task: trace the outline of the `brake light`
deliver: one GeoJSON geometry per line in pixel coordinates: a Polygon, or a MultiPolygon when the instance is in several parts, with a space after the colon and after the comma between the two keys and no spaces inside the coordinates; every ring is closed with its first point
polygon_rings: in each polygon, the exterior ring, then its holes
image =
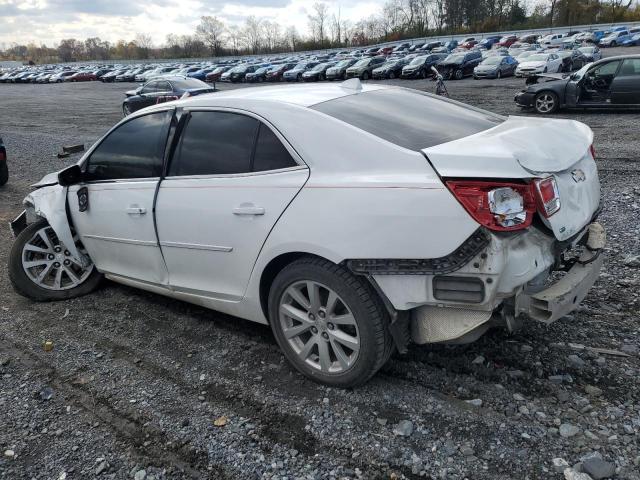
{"type": "Polygon", "coordinates": [[[544,216],[548,218],[559,210],[561,205],[559,195],[559,193],[556,181],[554,177],[546,177],[548,178],[534,180],[533,185],[536,192],[540,211],[544,216]]]}
{"type": "Polygon", "coordinates": [[[467,211],[477,222],[494,231],[512,231],[526,228],[531,224],[536,208],[536,203],[530,186],[525,184],[502,182],[470,181],[447,181],[447,185],[454,195],[467,211]]]}

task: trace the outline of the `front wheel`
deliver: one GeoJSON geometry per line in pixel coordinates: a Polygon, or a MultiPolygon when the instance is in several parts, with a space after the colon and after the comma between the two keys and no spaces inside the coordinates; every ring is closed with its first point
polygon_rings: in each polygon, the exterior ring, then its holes
{"type": "Polygon", "coordinates": [[[133,112],[129,103],[123,103],[123,114],[125,117],[131,114],[133,112]]]}
{"type": "Polygon", "coordinates": [[[502,74],[501,70],[498,70],[497,73],[496,77],[497,79],[501,79],[502,75],[502,74]]]}
{"type": "Polygon", "coordinates": [[[536,95],[534,101],[534,108],[537,113],[544,114],[548,114],[553,113],[557,110],[559,106],[558,97],[555,93],[548,91],[544,91],[546,92],[541,92],[536,95]]]}
{"type": "Polygon", "coordinates": [[[462,69],[459,69],[455,71],[454,76],[456,80],[462,80],[464,76],[464,73],[462,69]]]}
{"type": "MultiPolygon", "coordinates": [[[[14,288],[19,294],[37,301],[45,301],[62,300],[76,297],[87,294],[96,289],[101,280],[102,276],[95,268],[93,264],[86,266],[72,256],[45,220],[40,220],[26,227],[17,237],[10,251],[8,268],[10,280],[14,288]]],[[[76,247],[83,253],[85,253],[78,236],[74,236],[76,247]]]]}
{"type": "Polygon", "coordinates": [[[366,281],[350,273],[347,269],[320,258],[305,257],[286,266],[275,279],[270,289],[268,306],[270,323],[277,341],[289,362],[302,373],[313,380],[334,387],[349,388],[365,383],[387,362],[393,350],[393,342],[388,329],[389,317],[376,293],[366,281]]]}
{"type": "Polygon", "coordinates": [[[369,74],[366,70],[362,75],[362,80],[368,80],[369,78],[369,74]]]}

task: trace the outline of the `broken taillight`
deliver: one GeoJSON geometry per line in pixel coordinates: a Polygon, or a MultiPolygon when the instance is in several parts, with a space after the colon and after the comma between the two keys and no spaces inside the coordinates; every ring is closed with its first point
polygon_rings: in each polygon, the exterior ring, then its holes
{"type": "Polygon", "coordinates": [[[446,181],[448,187],[471,216],[479,223],[492,230],[499,231],[512,231],[526,228],[531,224],[536,208],[536,203],[530,186],[525,184],[505,182],[467,181],[456,181],[446,181]]]}
{"type": "Polygon", "coordinates": [[[561,205],[556,181],[554,177],[546,177],[548,178],[534,180],[533,185],[535,190],[540,212],[546,217],[548,218],[559,210],[561,205]]]}

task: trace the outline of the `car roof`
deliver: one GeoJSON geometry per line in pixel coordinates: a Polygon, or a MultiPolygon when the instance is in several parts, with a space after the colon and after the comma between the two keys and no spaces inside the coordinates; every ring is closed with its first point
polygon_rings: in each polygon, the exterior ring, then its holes
{"type": "Polygon", "coordinates": [[[238,89],[219,92],[211,96],[206,95],[194,97],[183,101],[190,106],[199,106],[204,107],[216,105],[216,100],[220,98],[267,101],[292,104],[307,107],[320,103],[355,94],[385,89],[389,87],[365,84],[353,81],[349,83],[298,85],[292,87],[287,85],[238,89]],[[353,88],[353,85],[360,85],[361,89],[353,88]]]}

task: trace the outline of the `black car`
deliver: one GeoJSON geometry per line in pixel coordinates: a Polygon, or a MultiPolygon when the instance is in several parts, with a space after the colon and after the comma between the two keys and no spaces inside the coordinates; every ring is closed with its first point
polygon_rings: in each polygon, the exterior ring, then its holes
{"type": "Polygon", "coordinates": [[[252,72],[246,73],[245,78],[245,82],[249,83],[264,82],[266,79],[267,74],[270,69],[274,68],[274,66],[270,65],[268,66],[261,67],[252,72]]]}
{"type": "Polygon", "coordinates": [[[372,79],[394,79],[401,76],[402,71],[403,67],[409,63],[409,60],[402,58],[396,58],[388,60],[380,66],[376,68],[372,71],[372,79]]]}
{"type": "Polygon", "coordinates": [[[133,91],[126,92],[126,98],[123,104],[123,112],[125,116],[148,106],[178,99],[187,93],[193,96],[216,91],[206,83],[196,79],[182,76],[168,76],[154,79],[143,86],[133,91]]]}
{"type": "Polygon", "coordinates": [[[507,55],[503,56],[499,55],[491,55],[493,56],[486,57],[479,65],[475,67],[473,74],[474,79],[489,78],[500,78],[506,76],[513,76],[518,64],[517,60],[511,56],[507,55]]]}
{"type": "Polygon", "coordinates": [[[427,55],[423,55],[416,57],[407,65],[402,70],[401,77],[405,79],[416,78],[426,78],[432,75],[431,67],[437,65],[447,57],[447,54],[431,54],[427,55]]]}
{"type": "Polygon", "coordinates": [[[284,72],[292,69],[297,65],[294,63],[285,63],[287,64],[282,64],[274,66],[269,69],[266,74],[266,80],[270,82],[282,81],[284,72]]]}
{"type": "Polygon", "coordinates": [[[533,108],[536,112],[544,114],[552,113],[563,107],[570,108],[640,108],[640,55],[626,55],[603,59],[584,67],[570,76],[563,78],[558,75],[537,75],[527,78],[528,87],[515,96],[515,101],[518,106],[525,108],[533,108]],[[540,80],[547,80],[539,84],[540,80]]]}
{"type": "Polygon", "coordinates": [[[563,63],[560,71],[569,72],[580,69],[588,62],[585,55],[581,51],[576,48],[572,50],[566,50],[557,52],[557,55],[561,58],[563,63]]]}
{"type": "Polygon", "coordinates": [[[306,71],[302,74],[302,78],[304,82],[315,81],[322,81],[326,79],[326,73],[327,69],[332,67],[336,65],[336,62],[325,62],[317,65],[311,69],[306,71]]]}
{"type": "Polygon", "coordinates": [[[8,180],[8,171],[7,160],[6,149],[3,143],[2,138],[0,138],[0,186],[5,185],[8,180]]]}
{"type": "Polygon", "coordinates": [[[449,55],[442,61],[438,64],[437,68],[444,78],[460,80],[467,76],[473,75],[473,72],[476,66],[479,65],[482,60],[481,52],[477,51],[472,51],[468,52],[457,52],[449,55]]]}
{"type": "Polygon", "coordinates": [[[334,66],[329,68],[325,73],[326,78],[331,81],[332,80],[344,80],[346,77],[346,70],[359,60],[355,58],[350,58],[348,59],[344,59],[340,61],[334,66]]]}

